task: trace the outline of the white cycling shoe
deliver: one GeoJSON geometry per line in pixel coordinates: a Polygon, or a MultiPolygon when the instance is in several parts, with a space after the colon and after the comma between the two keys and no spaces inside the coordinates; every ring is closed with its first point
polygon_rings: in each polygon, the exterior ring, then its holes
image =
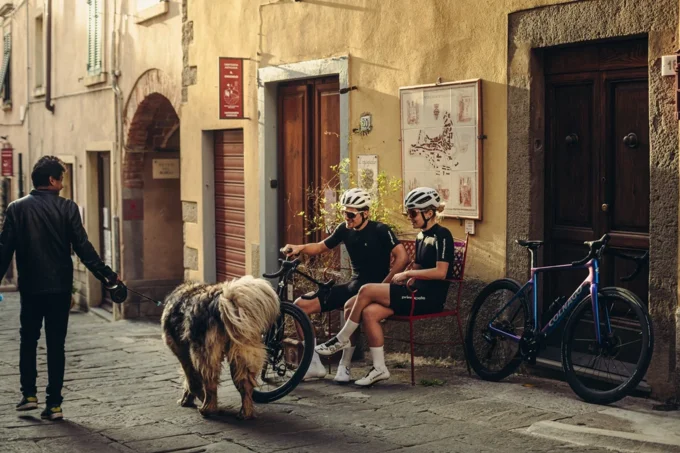
{"type": "Polygon", "coordinates": [[[348,383],[350,382],[351,378],[351,373],[350,368],[343,365],[339,365],[335,376],[333,380],[334,382],[343,384],[348,383]]]}
{"type": "Polygon", "coordinates": [[[379,370],[375,368],[371,368],[369,372],[365,377],[355,381],[356,385],[364,387],[370,386],[380,381],[386,380],[390,378],[390,374],[387,369],[379,370]]]}
{"type": "Polygon", "coordinates": [[[336,336],[326,342],[320,345],[316,346],[315,350],[319,355],[324,356],[329,356],[347,348],[351,347],[351,343],[349,340],[345,341],[342,341],[336,336]]]}

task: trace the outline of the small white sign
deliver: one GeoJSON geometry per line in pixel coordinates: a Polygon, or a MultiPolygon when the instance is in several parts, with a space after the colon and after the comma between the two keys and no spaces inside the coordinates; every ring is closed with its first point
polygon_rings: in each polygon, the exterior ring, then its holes
{"type": "Polygon", "coordinates": [[[293,290],[293,286],[292,284],[288,284],[287,287],[287,297],[288,301],[292,302],[293,300],[294,293],[293,290]]]}
{"type": "Polygon", "coordinates": [[[180,179],[180,164],[179,159],[153,159],[152,163],[153,165],[153,179],[180,179]]]}
{"type": "Polygon", "coordinates": [[[466,234],[474,235],[475,233],[475,221],[473,220],[465,220],[465,230],[466,234]]]}
{"type": "Polygon", "coordinates": [[[103,225],[101,226],[105,229],[109,229],[110,228],[109,221],[109,212],[107,207],[103,207],[102,210],[103,225]]]}
{"type": "Polygon", "coordinates": [[[371,192],[374,194],[377,189],[378,171],[378,155],[358,155],[358,166],[359,186],[371,192]]]}

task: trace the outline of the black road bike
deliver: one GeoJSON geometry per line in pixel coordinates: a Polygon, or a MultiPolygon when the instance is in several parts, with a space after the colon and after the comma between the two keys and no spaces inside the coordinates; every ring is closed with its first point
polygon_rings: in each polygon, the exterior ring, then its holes
{"type": "Polygon", "coordinates": [[[263,335],[263,340],[267,353],[264,365],[253,393],[253,400],[257,403],[267,403],[275,401],[287,395],[300,383],[307,371],[312,359],[315,338],[313,326],[308,316],[289,299],[288,294],[289,284],[292,284],[293,277],[297,274],[317,285],[318,289],[314,294],[300,296],[305,299],[313,299],[328,292],[335,283],[332,279],[325,283],[320,282],[298,269],[301,262],[299,258],[291,260],[279,259],[280,269],[272,274],[263,274],[263,277],[271,279],[278,278],[277,291],[281,309],[280,315],[267,333],[263,335]]]}

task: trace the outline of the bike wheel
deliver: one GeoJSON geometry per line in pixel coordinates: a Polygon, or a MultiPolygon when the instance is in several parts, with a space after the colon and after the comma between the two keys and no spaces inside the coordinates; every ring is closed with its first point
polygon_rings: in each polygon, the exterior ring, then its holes
{"type": "Polygon", "coordinates": [[[253,400],[257,403],[269,403],[284,397],[298,385],[306,373],[311,362],[314,346],[314,336],[312,324],[308,317],[301,309],[289,302],[281,302],[281,315],[263,338],[267,354],[262,371],[258,377],[256,386],[253,391],[253,400]]]}
{"type": "Polygon", "coordinates": [[[519,348],[519,344],[491,330],[488,326],[493,322],[495,328],[521,337],[525,330],[529,330],[531,325],[527,300],[525,295],[521,294],[508,305],[511,300],[520,290],[520,286],[517,282],[507,279],[502,279],[493,282],[486,286],[477,297],[472,308],[468,322],[465,345],[468,361],[478,376],[485,380],[494,381],[499,381],[513,373],[519,366],[522,360],[519,348]]]}
{"type": "Polygon", "coordinates": [[[599,291],[598,297],[601,344],[597,342],[595,332],[595,319],[590,295],[581,301],[569,318],[565,327],[562,340],[562,361],[567,381],[575,393],[587,402],[599,404],[608,404],[619,400],[626,396],[630,390],[636,387],[645,375],[653,352],[653,334],[651,321],[640,299],[630,291],[620,288],[604,288],[599,291]]]}

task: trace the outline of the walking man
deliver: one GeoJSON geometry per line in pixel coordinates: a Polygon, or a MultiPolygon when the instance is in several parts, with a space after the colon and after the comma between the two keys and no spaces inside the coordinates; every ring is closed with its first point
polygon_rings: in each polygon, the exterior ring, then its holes
{"type": "Polygon", "coordinates": [[[20,321],[20,380],[23,397],[15,408],[20,411],[37,409],[38,403],[36,383],[37,373],[36,357],[38,341],[44,318],[47,349],[48,383],[46,390],[46,406],[40,417],[53,420],[64,418],[61,407],[65,362],[64,344],[67,332],[73,276],[71,247],[85,266],[106,284],[111,286],[119,281],[117,274],[103,262],[89,241],[83,226],[78,207],[73,201],[60,197],[59,193],[63,186],[63,177],[66,170],[59,158],[44,155],[34,166],[31,175],[34,188],[29,195],[13,202],[8,206],[2,231],[0,235],[0,279],[4,277],[15,252],[18,271],[18,286],[21,300],[20,321]]]}

